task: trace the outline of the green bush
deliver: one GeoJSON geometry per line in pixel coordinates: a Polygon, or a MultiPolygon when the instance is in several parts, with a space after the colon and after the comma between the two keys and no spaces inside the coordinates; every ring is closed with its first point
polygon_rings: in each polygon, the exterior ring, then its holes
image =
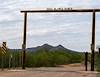
{"type": "Polygon", "coordinates": [[[76,54],[73,53],[72,55],[72,53],[70,54],[64,51],[57,51],[49,52],[46,50],[39,50],[39,51],[34,53],[32,52],[27,52],[26,65],[28,67],[43,67],[54,66],[66,64],[73,63],[77,63],[81,62],[83,58],[82,54],[78,54],[80,53],[76,54]]]}
{"type": "MultiPolygon", "coordinates": [[[[26,52],[26,67],[51,67],[52,66],[53,67],[59,65],[67,64],[74,63],[80,63],[83,59],[84,58],[82,53],[71,52],[61,51],[50,51],[43,49],[41,49],[36,52],[28,52],[30,51],[26,52]]],[[[8,51],[10,52],[6,54],[5,58],[5,62],[4,66],[7,67],[9,67],[9,58],[12,53],[13,57],[11,62],[11,66],[14,67],[20,67],[21,66],[21,62],[22,58],[21,60],[22,54],[21,56],[21,51],[8,51]]],[[[1,63],[1,55],[0,57],[0,65],[1,63]]]]}

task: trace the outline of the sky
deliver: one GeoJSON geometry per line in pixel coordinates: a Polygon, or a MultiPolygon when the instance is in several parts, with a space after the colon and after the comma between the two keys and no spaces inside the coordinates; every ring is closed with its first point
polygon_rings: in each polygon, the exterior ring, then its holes
{"type": "MultiPolygon", "coordinates": [[[[36,14],[28,14],[27,40],[27,48],[30,47],[35,47],[47,43],[51,45],[56,46],[60,44],[69,49],[70,49],[83,52],[88,51],[90,51],[91,37],[92,17],[92,13],[47,13],[39,14],[41,13],[36,14]]],[[[70,8],[77,9],[96,8],[100,8],[100,0],[0,0],[0,39],[0,44],[4,41],[6,41],[9,48],[20,48],[22,47],[23,31],[23,17],[24,15],[19,11],[30,9],[28,10],[37,9],[56,8],[70,8]]],[[[100,31],[100,25],[99,27],[100,19],[100,13],[96,13],[96,46],[99,46],[100,44],[100,35],[99,37],[100,31]]]]}

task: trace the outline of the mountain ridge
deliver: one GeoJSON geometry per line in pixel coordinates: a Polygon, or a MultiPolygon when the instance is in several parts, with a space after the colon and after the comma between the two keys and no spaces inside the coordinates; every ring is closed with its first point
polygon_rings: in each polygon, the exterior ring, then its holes
{"type": "MultiPolygon", "coordinates": [[[[61,45],[60,44],[56,46],[54,46],[47,44],[42,44],[44,45],[34,47],[26,48],[26,51],[35,52],[42,49],[44,50],[51,51],[67,51],[74,52],[72,51],[77,52],[77,51],[72,50],[68,49],[61,45]]],[[[16,51],[23,50],[21,49],[11,49],[9,50],[16,51]]]]}

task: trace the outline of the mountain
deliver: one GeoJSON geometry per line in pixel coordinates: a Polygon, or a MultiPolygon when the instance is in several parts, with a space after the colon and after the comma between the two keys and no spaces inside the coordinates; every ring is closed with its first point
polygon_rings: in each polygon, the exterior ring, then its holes
{"type": "MultiPolygon", "coordinates": [[[[53,51],[64,51],[68,52],[73,53],[73,50],[68,49],[61,45],[56,46],[48,45],[50,44],[45,44],[40,46],[28,48],[27,47],[26,51],[35,52],[42,49],[42,50],[53,51]]],[[[9,50],[16,51],[21,51],[21,49],[11,49],[9,50]]],[[[76,52],[75,50],[74,52],[76,52]]]]}
{"type": "Polygon", "coordinates": [[[51,51],[64,50],[69,50],[61,45],[56,46],[52,46],[48,44],[43,44],[45,45],[35,47],[29,48],[27,48],[27,51],[34,51],[32,52],[37,51],[42,49],[46,50],[51,51]]]}
{"type": "Polygon", "coordinates": [[[33,52],[37,51],[41,49],[49,50],[53,48],[53,46],[47,44],[43,44],[45,45],[35,47],[29,48],[27,48],[27,51],[33,51],[33,52]]]}

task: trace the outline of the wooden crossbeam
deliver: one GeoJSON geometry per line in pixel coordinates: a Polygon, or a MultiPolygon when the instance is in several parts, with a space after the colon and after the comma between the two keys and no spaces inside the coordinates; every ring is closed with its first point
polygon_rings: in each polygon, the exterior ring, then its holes
{"type": "Polygon", "coordinates": [[[51,10],[53,9],[49,10],[48,9],[46,10],[36,10],[32,9],[34,10],[23,10],[20,12],[25,13],[23,12],[32,13],[39,13],[39,12],[43,13],[48,12],[53,12],[51,13],[56,12],[91,12],[95,11],[96,12],[100,12],[100,9],[70,9],[66,10],[68,9],[64,10],[51,10]]]}

